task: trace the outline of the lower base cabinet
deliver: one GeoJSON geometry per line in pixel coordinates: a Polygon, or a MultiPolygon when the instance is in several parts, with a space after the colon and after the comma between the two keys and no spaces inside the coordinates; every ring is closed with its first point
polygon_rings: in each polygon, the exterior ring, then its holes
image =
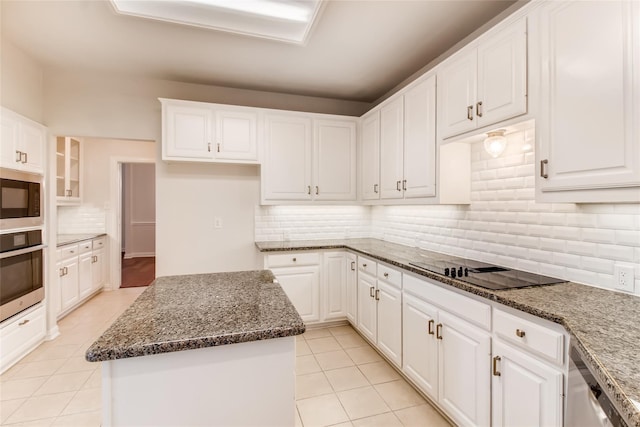
{"type": "Polygon", "coordinates": [[[320,322],[320,267],[316,265],[309,266],[274,268],[271,270],[305,323],[320,322]]]}
{"type": "Polygon", "coordinates": [[[5,371],[37,346],[44,340],[46,333],[46,310],[43,302],[18,314],[8,319],[0,325],[0,348],[2,352],[0,359],[0,373],[5,371]]]}
{"type": "Polygon", "coordinates": [[[504,343],[494,340],[493,347],[492,406],[493,426],[507,427],[512,426],[563,426],[562,414],[563,373],[532,357],[504,343]]]}

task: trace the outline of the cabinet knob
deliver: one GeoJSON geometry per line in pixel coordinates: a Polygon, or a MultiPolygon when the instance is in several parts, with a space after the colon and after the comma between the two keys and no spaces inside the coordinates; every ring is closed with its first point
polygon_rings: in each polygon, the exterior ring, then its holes
{"type": "Polygon", "coordinates": [[[293,260],[291,261],[296,262],[297,260],[297,258],[295,257],[291,259],[293,260]]]}
{"type": "Polygon", "coordinates": [[[362,265],[363,268],[366,268],[367,266],[366,262],[365,264],[364,262],[362,265]]]}
{"type": "Polygon", "coordinates": [[[517,335],[520,339],[521,338],[525,337],[525,332],[524,330],[516,329],[516,337],[517,335]]]}
{"type": "Polygon", "coordinates": [[[385,272],[384,275],[385,278],[388,278],[389,277],[389,273],[387,272],[385,272]]]}

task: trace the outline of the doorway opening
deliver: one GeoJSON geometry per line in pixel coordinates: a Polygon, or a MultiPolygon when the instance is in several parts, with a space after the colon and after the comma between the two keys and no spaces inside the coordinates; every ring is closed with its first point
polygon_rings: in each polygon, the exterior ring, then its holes
{"type": "Polygon", "coordinates": [[[152,283],[155,277],[155,163],[132,163],[126,162],[121,164],[121,207],[120,211],[121,225],[121,276],[120,288],[147,286],[152,283]]]}

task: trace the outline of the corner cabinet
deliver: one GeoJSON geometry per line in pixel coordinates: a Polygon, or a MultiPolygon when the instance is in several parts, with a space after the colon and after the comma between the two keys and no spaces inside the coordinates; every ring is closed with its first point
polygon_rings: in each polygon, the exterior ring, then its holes
{"type": "Polygon", "coordinates": [[[162,157],[164,161],[191,161],[233,163],[259,163],[258,142],[258,111],[252,108],[176,100],[160,99],[162,106],[163,136],[162,157]]]}
{"type": "Polygon", "coordinates": [[[264,118],[265,134],[265,153],[262,171],[262,194],[264,203],[276,203],[280,201],[355,201],[357,196],[356,177],[356,118],[337,118],[305,114],[267,113],[264,118]]]}
{"type": "Polygon", "coordinates": [[[71,137],[56,137],[56,199],[58,205],[79,205],[81,202],[81,156],[81,142],[79,138],[71,137]]]}
{"type": "Polygon", "coordinates": [[[31,173],[40,174],[44,174],[45,155],[46,127],[11,111],[5,108],[0,108],[0,139],[2,142],[0,149],[0,167],[31,173]]]}
{"type": "Polygon", "coordinates": [[[521,18],[505,27],[500,26],[488,33],[475,44],[455,55],[438,68],[438,88],[439,112],[438,125],[440,138],[444,139],[493,124],[527,113],[527,18],[521,18]]]}
{"type": "Polygon", "coordinates": [[[550,2],[535,10],[531,33],[533,54],[540,59],[536,70],[540,79],[540,105],[537,117],[537,200],[544,202],[639,202],[640,196],[640,3],[626,1],[609,1],[605,2],[550,2]]]}

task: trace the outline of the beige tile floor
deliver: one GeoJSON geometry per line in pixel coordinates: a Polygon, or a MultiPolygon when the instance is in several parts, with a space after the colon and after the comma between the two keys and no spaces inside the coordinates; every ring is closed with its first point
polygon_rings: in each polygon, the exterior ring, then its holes
{"type": "MultiPolygon", "coordinates": [[[[330,328],[313,329],[296,338],[296,395],[297,402],[296,425],[305,427],[322,426],[387,426],[450,426],[447,422],[410,386],[348,325],[330,328]]],[[[99,294],[59,322],[61,335],[55,339],[44,343],[13,367],[0,376],[0,426],[69,426],[100,427],[100,396],[101,374],[99,364],[86,362],[83,356],[89,346],[145,288],[128,288],[99,294]]]]}
{"type": "Polygon", "coordinates": [[[426,401],[362,338],[349,325],[330,328],[311,329],[296,338],[296,396],[297,404],[296,425],[307,427],[322,426],[387,427],[400,426],[431,427],[450,426],[448,422],[426,401]]]}

